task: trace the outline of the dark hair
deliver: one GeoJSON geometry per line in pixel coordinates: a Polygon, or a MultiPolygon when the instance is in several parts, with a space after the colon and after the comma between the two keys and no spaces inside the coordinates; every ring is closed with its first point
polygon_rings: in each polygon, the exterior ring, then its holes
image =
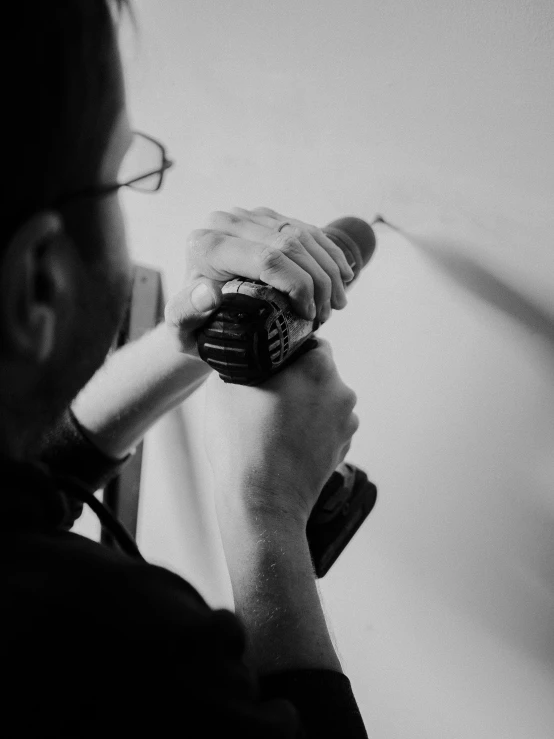
{"type": "Polygon", "coordinates": [[[115,26],[124,8],[132,12],[128,0],[22,0],[10,4],[9,23],[5,17],[2,26],[2,72],[4,76],[4,120],[8,123],[0,159],[5,185],[2,207],[1,239],[3,247],[17,228],[36,211],[51,206],[59,196],[79,187],[95,184],[103,153],[120,105],[121,97],[118,54],[115,26]]]}

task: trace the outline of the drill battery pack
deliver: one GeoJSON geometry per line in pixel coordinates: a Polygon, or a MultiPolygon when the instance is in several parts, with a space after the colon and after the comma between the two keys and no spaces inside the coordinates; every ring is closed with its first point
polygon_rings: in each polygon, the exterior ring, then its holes
{"type": "Polygon", "coordinates": [[[351,464],[343,462],[331,476],[324,487],[309,517],[306,530],[308,542],[316,576],[321,579],[329,570],[374,507],[377,496],[377,487],[369,481],[365,472],[351,464]]]}

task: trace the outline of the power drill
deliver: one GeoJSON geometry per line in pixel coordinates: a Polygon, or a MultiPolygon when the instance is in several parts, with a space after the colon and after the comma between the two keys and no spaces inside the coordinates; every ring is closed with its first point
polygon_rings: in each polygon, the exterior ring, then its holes
{"type": "MultiPolygon", "coordinates": [[[[320,325],[317,319],[312,321],[301,318],[294,312],[286,295],[262,282],[243,279],[235,279],[224,284],[222,303],[197,333],[197,344],[200,357],[216,370],[225,382],[248,385],[259,385],[317,344],[311,337],[320,325]]],[[[362,470],[344,461],[326,483],[309,517],[306,530],[308,542],[316,576],[320,578],[326,574],[371,511],[376,501],[377,489],[362,470]]],[[[345,287],[350,288],[375,251],[376,241],[372,226],[359,218],[345,217],[332,222],[322,229],[326,236],[341,249],[354,273],[354,278],[345,287]]]]}

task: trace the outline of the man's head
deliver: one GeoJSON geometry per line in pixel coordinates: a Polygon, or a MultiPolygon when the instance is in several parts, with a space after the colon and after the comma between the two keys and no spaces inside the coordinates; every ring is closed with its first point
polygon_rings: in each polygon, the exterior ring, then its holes
{"type": "Polygon", "coordinates": [[[119,166],[132,138],[125,110],[124,87],[114,26],[116,13],[126,0],[27,0],[12,5],[10,23],[3,23],[2,44],[5,111],[9,132],[4,139],[4,175],[6,186],[2,208],[0,264],[0,452],[19,458],[32,456],[34,444],[50,423],[62,412],[103,361],[123,318],[129,291],[131,268],[126,246],[123,219],[116,192],[100,197],[77,198],[58,208],[57,202],[75,191],[116,182],[119,166]]]}

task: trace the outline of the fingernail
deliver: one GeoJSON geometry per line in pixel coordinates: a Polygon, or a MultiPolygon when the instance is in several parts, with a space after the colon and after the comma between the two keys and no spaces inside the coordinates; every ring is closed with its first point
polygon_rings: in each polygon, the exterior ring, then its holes
{"type": "Polygon", "coordinates": [[[308,307],[308,312],[310,319],[311,320],[315,319],[317,314],[317,310],[316,306],[315,301],[312,300],[309,304],[308,307]]]}
{"type": "Polygon", "coordinates": [[[198,312],[204,312],[213,308],[215,304],[215,300],[212,291],[203,283],[199,283],[194,289],[191,294],[191,298],[190,299],[193,306],[198,312]]]}
{"type": "Polygon", "coordinates": [[[321,323],[325,323],[329,318],[331,314],[331,309],[330,307],[327,303],[322,309],[320,317],[321,323]]]}
{"type": "Polygon", "coordinates": [[[351,270],[350,269],[350,274],[346,276],[346,277],[344,280],[344,284],[347,285],[353,281],[355,276],[354,272],[351,270]]]}
{"type": "Polygon", "coordinates": [[[343,290],[339,295],[333,307],[340,309],[342,309],[346,307],[348,300],[346,295],[343,290]]]}
{"type": "Polygon", "coordinates": [[[344,276],[343,282],[347,284],[353,280],[355,276],[354,270],[353,269],[348,262],[346,264],[346,268],[344,272],[345,278],[344,276]]]}

